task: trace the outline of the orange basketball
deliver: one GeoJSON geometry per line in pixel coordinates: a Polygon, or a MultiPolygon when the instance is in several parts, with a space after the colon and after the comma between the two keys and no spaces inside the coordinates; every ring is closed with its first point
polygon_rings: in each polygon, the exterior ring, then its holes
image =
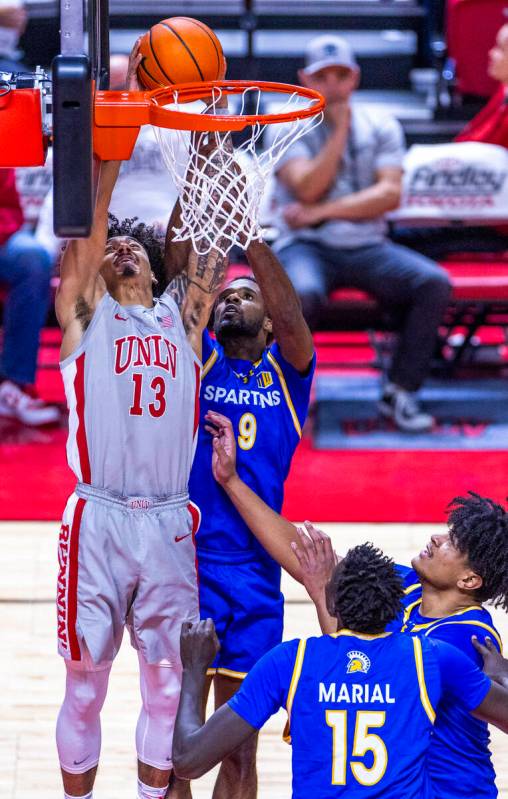
{"type": "Polygon", "coordinates": [[[217,80],[223,65],[223,53],[221,44],[214,32],[203,23],[195,19],[186,17],[172,17],[155,24],[142,38],[140,48],[143,59],[138,68],[138,77],[144,88],[151,89],[183,83],[217,80]]]}

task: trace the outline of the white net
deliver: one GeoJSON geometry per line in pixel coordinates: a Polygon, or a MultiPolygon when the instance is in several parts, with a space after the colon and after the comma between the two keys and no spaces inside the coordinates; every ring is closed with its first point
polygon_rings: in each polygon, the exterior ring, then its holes
{"type": "MultiPolygon", "coordinates": [[[[270,144],[262,147],[261,142],[266,125],[257,122],[243,131],[244,141],[233,148],[231,133],[203,133],[155,128],[166,166],[170,173],[180,197],[181,213],[181,225],[173,230],[175,242],[191,239],[196,253],[205,254],[215,248],[225,256],[235,244],[245,249],[252,240],[260,237],[258,214],[266,183],[276,164],[292,144],[322,122],[323,114],[317,115],[273,126],[270,144]]],[[[221,88],[215,88],[213,96],[207,104],[199,103],[203,114],[231,115],[260,114],[263,91],[255,85],[232,98],[228,98],[229,108],[225,108],[221,88]]],[[[296,92],[289,95],[282,95],[283,101],[277,108],[278,115],[309,107],[309,101],[296,92]]],[[[175,89],[173,103],[168,107],[183,113],[196,112],[195,104],[180,103],[175,89]]]]}

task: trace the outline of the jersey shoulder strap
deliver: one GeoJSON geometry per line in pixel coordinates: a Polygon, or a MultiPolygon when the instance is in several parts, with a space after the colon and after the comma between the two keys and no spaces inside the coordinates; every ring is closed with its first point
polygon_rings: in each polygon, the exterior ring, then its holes
{"type": "Polygon", "coordinates": [[[202,359],[203,363],[202,374],[202,380],[204,380],[219,359],[219,350],[218,345],[215,339],[211,337],[209,332],[206,328],[203,332],[202,341],[202,359]]]}

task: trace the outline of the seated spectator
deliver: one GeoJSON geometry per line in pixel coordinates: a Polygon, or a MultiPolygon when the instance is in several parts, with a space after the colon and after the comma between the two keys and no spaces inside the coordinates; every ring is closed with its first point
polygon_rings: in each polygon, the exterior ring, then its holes
{"type": "Polygon", "coordinates": [[[19,39],[25,30],[27,18],[27,14],[24,3],[19,0],[0,0],[0,72],[20,72],[27,71],[26,66],[20,60],[20,52],[18,48],[19,39]]]}
{"type": "Polygon", "coordinates": [[[495,45],[489,52],[488,75],[501,82],[499,88],[482,111],[474,117],[458,135],[454,141],[476,141],[499,145],[508,148],[508,24],[504,24],[498,32],[495,45]]]}
{"type": "Polygon", "coordinates": [[[3,309],[3,345],[0,360],[0,417],[12,418],[28,425],[34,426],[56,422],[59,418],[58,409],[44,404],[41,400],[34,397],[30,387],[34,384],[40,331],[46,319],[50,292],[51,259],[48,253],[38,245],[31,234],[22,230],[23,216],[15,184],[15,172],[10,169],[0,169],[0,283],[7,287],[8,293],[3,309]]]}
{"type": "Polygon", "coordinates": [[[399,205],[404,145],[401,127],[395,119],[370,112],[364,107],[351,103],[351,96],[359,84],[360,71],[348,43],[336,35],[325,35],[311,41],[308,45],[305,68],[298,73],[303,86],[319,90],[327,100],[324,122],[292,145],[280,161],[273,199],[276,210],[281,209],[281,235],[275,249],[301,298],[305,315],[311,326],[315,325],[328,294],[337,287],[350,286],[367,291],[378,299],[382,305],[403,310],[404,318],[398,345],[379,404],[380,412],[406,432],[422,432],[432,428],[433,418],[419,407],[416,394],[427,374],[436,342],[436,334],[449,300],[450,286],[447,275],[438,265],[417,253],[387,240],[384,214],[399,205]]]}

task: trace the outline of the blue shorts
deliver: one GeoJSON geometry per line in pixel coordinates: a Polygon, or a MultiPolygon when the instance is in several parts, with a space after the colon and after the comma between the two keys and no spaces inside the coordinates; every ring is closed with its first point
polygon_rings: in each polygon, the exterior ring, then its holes
{"type": "Polygon", "coordinates": [[[202,619],[213,618],[221,647],[220,652],[208,672],[242,679],[265,653],[281,642],[283,630],[283,612],[284,598],[280,590],[280,570],[275,571],[278,576],[274,579],[274,568],[266,569],[258,560],[231,564],[218,563],[198,555],[199,569],[200,613],[202,619]]]}

